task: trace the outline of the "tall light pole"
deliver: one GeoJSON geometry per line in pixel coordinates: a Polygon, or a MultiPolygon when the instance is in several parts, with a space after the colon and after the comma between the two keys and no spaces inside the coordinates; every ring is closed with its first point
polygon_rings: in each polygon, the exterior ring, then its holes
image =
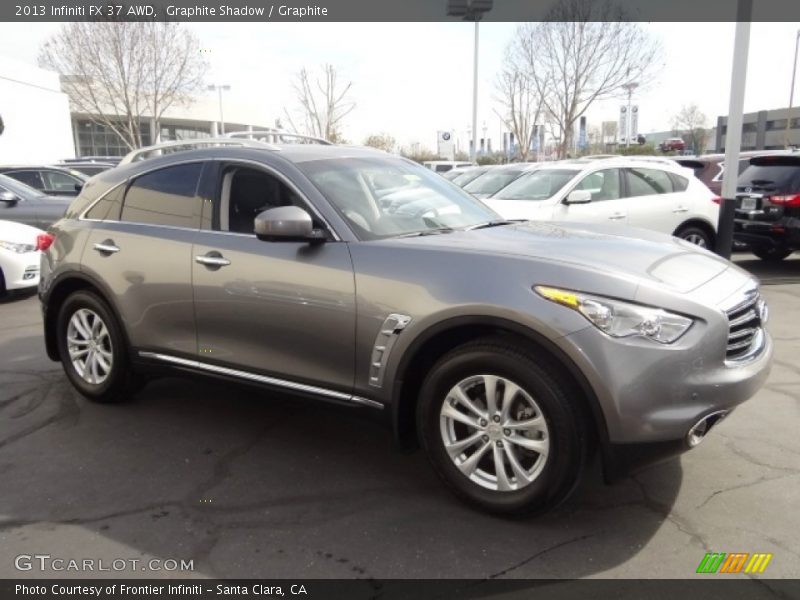
{"type": "Polygon", "coordinates": [[[447,5],[447,15],[461,17],[467,21],[474,21],[475,25],[474,32],[473,86],[472,136],[473,137],[470,150],[470,160],[474,162],[477,154],[477,110],[478,88],[478,57],[479,35],[479,23],[484,13],[490,11],[493,5],[493,0],[448,0],[447,5]]]}
{"type": "Polygon", "coordinates": [[[750,21],[752,13],[752,0],[738,0],[731,81],[729,107],[725,138],[725,155],[720,210],[718,220],[718,231],[715,251],[719,255],[730,260],[732,248],[736,198],[736,188],[742,132],[744,100],[750,35],[750,21]]]}
{"type": "Polygon", "coordinates": [[[218,96],[220,119],[220,132],[223,136],[225,133],[225,127],[223,111],[223,106],[222,91],[229,91],[232,87],[229,85],[223,85],[217,84],[215,85],[210,85],[206,88],[210,91],[218,91],[218,96]]]}
{"type": "Polygon", "coordinates": [[[639,84],[635,82],[630,82],[621,86],[628,92],[628,98],[626,120],[627,135],[626,136],[626,148],[630,147],[630,140],[633,134],[632,129],[633,120],[632,119],[632,94],[639,84]]]}
{"type": "Polygon", "coordinates": [[[798,30],[796,36],[795,50],[791,81],[790,96],[787,114],[784,141],[785,149],[789,149],[789,137],[792,111],[793,107],[793,100],[795,85],[795,79],[797,67],[798,55],[798,49],[800,46],[800,30],[798,30]]]}

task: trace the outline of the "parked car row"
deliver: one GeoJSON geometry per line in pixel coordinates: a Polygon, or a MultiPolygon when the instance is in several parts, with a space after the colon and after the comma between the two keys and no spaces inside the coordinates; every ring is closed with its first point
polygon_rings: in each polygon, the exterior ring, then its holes
{"type": "MultiPolygon", "coordinates": [[[[319,144],[275,145],[245,140],[199,149],[190,142],[173,154],[132,153],[120,166],[91,181],[43,238],[41,295],[46,351],[82,395],[96,402],[115,402],[140,390],[148,377],[169,368],[305,395],[381,415],[402,444],[423,446],[436,473],[458,496],[486,510],[506,514],[547,510],[572,493],[593,452],[598,452],[610,480],[640,463],[695,448],[717,423],[759,389],[769,372],[773,344],[766,330],[767,309],[754,277],[702,248],[641,228],[621,230],[611,217],[624,210],[626,220],[646,219],[646,203],[669,197],[670,231],[693,209],[687,197],[699,184],[686,169],[652,162],[574,161],[523,169],[512,182],[486,201],[516,215],[539,211],[550,221],[565,212],[588,209],[600,223],[563,224],[509,221],[476,198],[413,161],[371,149],[319,144]]],[[[717,207],[705,189],[704,206],[717,207]]]]}
{"type": "MultiPolygon", "coordinates": [[[[671,234],[704,247],[714,247],[724,166],[724,154],[713,154],[694,157],[679,157],[599,155],[574,160],[499,166],[463,167],[454,171],[450,180],[482,200],[507,219],[524,219],[578,222],[602,222],[606,220],[671,234]],[[498,181],[506,184],[495,190],[498,181]],[[589,189],[589,195],[578,192],[589,189]]],[[[793,151],[743,151],[739,158],[734,243],[734,250],[750,250],[761,259],[771,261],[782,260],[800,248],[800,153],[793,151]]]]}
{"type": "Polygon", "coordinates": [[[560,221],[580,223],[610,223],[650,229],[675,236],[706,248],[714,247],[719,209],[715,195],[695,177],[692,171],[671,160],[660,157],[617,157],[613,156],[540,163],[523,163],[467,170],[451,181],[457,185],[471,175],[475,176],[462,185],[464,190],[482,200],[506,219],[560,221]]]}

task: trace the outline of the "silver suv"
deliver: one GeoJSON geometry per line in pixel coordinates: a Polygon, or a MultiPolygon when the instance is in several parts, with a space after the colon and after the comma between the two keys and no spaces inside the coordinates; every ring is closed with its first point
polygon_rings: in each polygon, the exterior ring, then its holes
{"type": "Polygon", "coordinates": [[[609,481],[644,462],[681,452],[699,443],[712,426],[758,390],[768,375],[773,343],[763,327],[768,313],[754,278],[725,260],[676,238],[642,230],[507,221],[439,175],[408,160],[370,149],[307,143],[274,144],[244,139],[196,142],[187,149],[167,146],[129,156],[122,165],[93,177],[50,232],[53,244],[43,255],[40,289],[47,351],[82,395],[97,402],[117,402],[140,389],[147,375],[166,367],[313,397],[381,415],[403,444],[421,443],[438,475],[460,497],[497,514],[542,511],[558,504],[574,489],[591,453],[599,450],[609,481]]]}

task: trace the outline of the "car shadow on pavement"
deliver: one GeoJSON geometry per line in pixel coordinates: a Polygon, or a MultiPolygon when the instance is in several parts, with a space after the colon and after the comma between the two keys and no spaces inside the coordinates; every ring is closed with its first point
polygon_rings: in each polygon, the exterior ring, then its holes
{"type": "Polygon", "coordinates": [[[765,285],[773,284],[800,283],[800,253],[796,253],[783,261],[771,262],[762,260],[749,253],[743,254],[734,254],[732,259],[735,264],[749,272],[758,278],[765,285]]]}
{"type": "MultiPolygon", "coordinates": [[[[92,405],[74,391],[55,362],[50,369],[17,369],[0,372],[0,474],[5,492],[0,496],[0,534],[4,539],[0,553],[0,576],[37,576],[13,570],[13,555],[38,552],[77,558],[153,557],[193,560],[194,575],[222,577],[418,578],[579,577],[600,573],[631,559],[665,523],[681,485],[681,465],[677,459],[611,486],[604,486],[596,464],[570,501],[547,515],[525,519],[498,518],[473,510],[453,498],[437,480],[421,452],[410,454],[397,451],[388,432],[359,409],[335,407],[201,378],[166,378],[153,381],[131,402],[117,405],[92,405]]],[[[133,571],[102,575],[162,577],[164,572],[133,571]]]]}
{"type": "Polygon", "coordinates": [[[7,291],[0,293],[0,304],[6,304],[26,300],[36,295],[38,290],[34,287],[29,289],[7,291]]]}

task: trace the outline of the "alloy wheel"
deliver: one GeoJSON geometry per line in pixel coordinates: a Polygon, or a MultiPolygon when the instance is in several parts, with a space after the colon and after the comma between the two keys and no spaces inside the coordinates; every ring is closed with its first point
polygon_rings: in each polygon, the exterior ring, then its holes
{"type": "Polygon", "coordinates": [[[110,334],[106,325],[97,313],[87,308],[81,308],[74,313],[69,321],[67,331],[67,347],[72,365],[78,375],[89,384],[96,385],[102,384],[108,377],[113,367],[113,352],[110,334]]]}
{"type": "Polygon", "coordinates": [[[473,482],[489,490],[505,492],[520,490],[535,481],[544,467],[550,451],[550,441],[548,427],[542,412],[532,396],[510,379],[494,375],[478,375],[465,378],[450,389],[442,405],[440,413],[440,430],[445,449],[456,467],[473,482]]]}

